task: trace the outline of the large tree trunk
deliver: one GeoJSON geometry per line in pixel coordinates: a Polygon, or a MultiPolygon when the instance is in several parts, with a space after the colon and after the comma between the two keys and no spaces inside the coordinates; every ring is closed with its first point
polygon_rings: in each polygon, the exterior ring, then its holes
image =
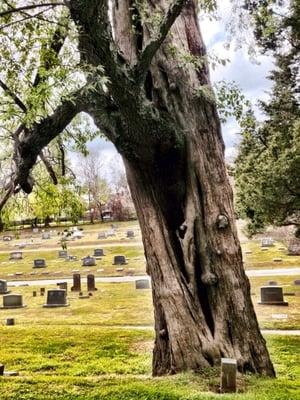
{"type": "MultiPolygon", "coordinates": [[[[152,279],[156,337],[153,355],[153,374],[158,375],[219,364],[221,357],[237,358],[239,371],[252,371],[273,376],[274,372],[263,338],[260,332],[251,300],[249,283],[243,268],[242,255],[235,226],[232,193],[228,180],[224,159],[224,147],[214,102],[201,93],[196,94],[197,89],[210,84],[206,64],[199,70],[190,65],[185,68],[176,67],[183,52],[199,58],[206,53],[199,29],[193,3],[190,1],[172,29],[172,38],[166,41],[156,56],[147,77],[145,90],[148,98],[160,113],[160,121],[135,120],[135,116],[127,115],[125,125],[133,138],[140,138],[140,132],[145,131],[144,142],[132,139],[130,152],[120,141],[115,144],[124,157],[129,184],[140,222],[147,261],[147,270],[152,279]],[[170,115],[175,122],[173,132],[165,128],[164,122],[170,115]],[[170,49],[170,44],[178,49],[175,58],[170,49]]],[[[138,44],[138,40],[133,44],[131,34],[124,35],[129,25],[123,9],[131,5],[125,0],[114,5],[114,18],[116,39],[129,63],[135,61],[133,50],[138,44]]],[[[139,34],[147,41],[147,30],[145,26],[139,34]]],[[[161,0],[155,3],[163,8],[165,2],[161,0]]]]}

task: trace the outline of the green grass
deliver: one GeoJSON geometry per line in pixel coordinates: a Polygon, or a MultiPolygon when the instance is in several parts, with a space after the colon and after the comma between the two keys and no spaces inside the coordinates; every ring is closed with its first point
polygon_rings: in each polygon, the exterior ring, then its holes
{"type": "Polygon", "coordinates": [[[268,346],[278,375],[277,379],[262,378],[253,375],[239,376],[238,383],[238,395],[220,395],[216,393],[219,383],[219,368],[215,368],[197,373],[189,373],[157,378],[151,378],[151,350],[153,343],[153,333],[149,331],[126,330],[114,329],[75,327],[67,330],[62,327],[42,327],[38,330],[32,327],[0,327],[0,332],[3,344],[0,349],[0,358],[9,370],[18,370],[20,377],[0,377],[1,400],[97,400],[194,400],[207,399],[282,400],[299,399],[300,370],[299,363],[299,337],[267,337],[268,346]]]}

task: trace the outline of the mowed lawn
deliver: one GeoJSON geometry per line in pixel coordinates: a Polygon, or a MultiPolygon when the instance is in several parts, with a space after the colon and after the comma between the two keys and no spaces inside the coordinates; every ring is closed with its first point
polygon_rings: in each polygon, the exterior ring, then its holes
{"type": "Polygon", "coordinates": [[[76,326],[67,328],[54,326],[42,327],[14,326],[16,327],[0,327],[1,342],[0,359],[6,366],[8,370],[17,370],[21,375],[17,377],[0,377],[1,400],[148,400],[194,400],[207,399],[284,400],[299,399],[300,377],[299,349],[300,343],[299,337],[275,336],[266,336],[267,341],[277,373],[277,379],[259,377],[250,374],[238,377],[238,394],[221,395],[217,393],[219,385],[219,367],[197,373],[189,373],[157,378],[151,377],[151,355],[153,343],[153,331],[143,330],[76,326]]]}

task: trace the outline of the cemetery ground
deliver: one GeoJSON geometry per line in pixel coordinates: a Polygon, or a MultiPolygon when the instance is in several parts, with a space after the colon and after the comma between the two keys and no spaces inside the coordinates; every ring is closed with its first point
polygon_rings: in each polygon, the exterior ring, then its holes
{"type": "Polygon", "coordinates": [[[261,251],[260,241],[242,243],[246,269],[270,269],[270,277],[250,277],[252,298],[261,329],[279,329],[278,334],[272,335],[264,332],[277,374],[277,380],[250,375],[238,376],[238,394],[218,394],[220,375],[219,367],[197,373],[189,373],[157,378],[151,377],[151,355],[154,337],[151,289],[135,290],[135,282],[105,283],[96,282],[97,291],[87,298],[79,299],[78,292],[72,292],[68,283],[68,297],[69,307],[42,308],[46,302],[47,290],[57,288],[56,284],[46,285],[37,283],[30,286],[13,287],[17,280],[38,280],[71,278],[73,270],[79,270],[83,279],[81,283],[83,294],[87,295],[86,275],[91,272],[97,277],[121,275],[127,276],[129,268],[135,268],[133,275],[145,275],[145,265],[140,233],[135,221],[118,224],[117,236],[101,240],[96,239],[99,231],[110,229],[110,224],[83,226],[84,238],[68,243],[68,253],[77,256],[77,262],[58,259],[59,246],[57,233],[47,240],[40,240],[41,233],[33,235],[33,243],[24,247],[22,260],[9,260],[10,253],[17,250],[16,245],[32,238],[24,238],[30,234],[23,231],[19,239],[0,245],[0,279],[10,280],[9,291],[23,295],[24,308],[0,310],[0,362],[5,365],[6,370],[18,371],[20,375],[15,377],[0,377],[0,400],[97,400],[161,400],[240,399],[251,400],[276,399],[281,400],[300,399],[300,336],[280,335],[280,329],[300,330],[300,286],[293,283],[299,276],[272,276],[272,269],[300,266],[300,257],[289,257],[282,248],[286,248],[286,244],[277,242],[266,251],[261,251]],[[261,286],[269,285],[269,281],[274,281],[283,288],[284,300],[288,302],[289,306],[258,305],[261,286]],[[93,254],[95,248],[103,248],[106,255],[97,261],[96,267],[81,267],[81,257],[93,254]],[[116,271],[116,266],[112,265],[113,257],[119,254],[126,255],[128,262],[123,271],[116,271]],[[45,258],[47,267],[34,270],[32,266],[34,258],[45,258]],[[136,234],[134,239],[125,238],[127,229],[133,229],[136,234]],[[15,318],[15,326],[4,326],[7,318],[15,318]],[[40,296],[40,286],[46,287],[46,295],[40,296]],[[282,258],[282,262],[274,262],[273,258],[282,258]],[[23,275],[14,275],[20,271],[23,275]],[[33,291],[38,293],[33,298],[33,291]]]}

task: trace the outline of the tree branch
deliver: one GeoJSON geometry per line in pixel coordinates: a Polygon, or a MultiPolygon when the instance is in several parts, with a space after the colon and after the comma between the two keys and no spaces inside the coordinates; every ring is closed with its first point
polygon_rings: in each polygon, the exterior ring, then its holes
{"type": "Polygon", "coordinates": [[[21,110],[25,113],[27,112],[27,108],[20,98],[0,79],[0,85],[5,92],[13,99],[16,105],[18,105],[21,110]]]}
{"type": "Polygon", "coordinates": [[[58,184],[58,180],[55,172],[51,164],[48,159],[47,159],[43,153],[43,151],[42,150],[39,154],[40,159],[41,159],[45,166],[48,173],[52,180],[54,185],[56,185],[58,184]]]}
{"type": "Polygon", "coordinates": [[[58,2],[60,3],[51,3],[39,4],[23,6],[18,8],[12,8],[8,10],[0,12],[0,17],[4,17],[5,16],[16,12],[20,12],[24,10],[29,10],[42,7],[47,7],[52,6],[50,7],[61,6],[66,6],[66,4],[62,2],[58,2]]]}
{"type": "Polygon", "coordinates": [[[158,50],[165,39],[173,24],[181,12],[188,0],[174,0],[170,6],[165,16],[161,22],[157,33],[156,37],[151,40],[146,46],[138,58],[137,64],[133,67],[133,72],[135,79],[137,79],[139,83],[143,83],[146,77],[147,72],[149,68],[153,58],[158,50]]]}

